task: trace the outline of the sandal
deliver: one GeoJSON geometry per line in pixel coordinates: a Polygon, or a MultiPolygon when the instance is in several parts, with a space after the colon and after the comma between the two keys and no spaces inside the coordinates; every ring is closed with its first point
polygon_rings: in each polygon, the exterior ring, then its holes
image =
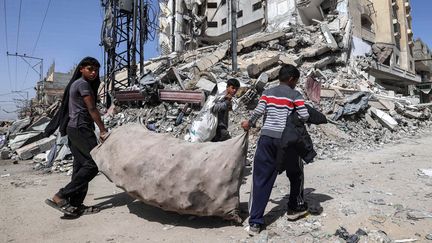
{"type": "Polygon", "coordinates": [[[58,210],[66,215],[71,216],[77,216],[77,207],[71,206],[67,199],[63,199],[57,203],[52,200],[46,198],[45,203],[48,205],[58,210]]]}
{"type": "Polygon", "coordinates": [[[101,211],[100,207],[96,206],[86,206],[83,204],[79,206],[77,210],[80,215],[88,215],[98,213],[101,211]]]}
{"type": "Polygon", "coordinates": [[[66,220],[71,220],[80,218],[81,215],[80,214],[72,215],[65,214],[59,218],[66,220]]]}

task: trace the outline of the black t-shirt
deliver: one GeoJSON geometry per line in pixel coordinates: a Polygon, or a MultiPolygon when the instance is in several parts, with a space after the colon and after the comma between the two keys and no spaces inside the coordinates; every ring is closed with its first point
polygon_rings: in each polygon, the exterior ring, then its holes
{"type": "Polygon", "coordinates": [[[91,88],[90,83],[85,80],[81,78],[72,83],[70,88],[69,97],[69,117],[70,119],[68,125],[70,127],[76,128],[81,127],[89,127],[89,128],[93,127],[93,120],[91,117],[83,98],[86,96],[91,95],[95,100],[94,94],[91,88]]]}

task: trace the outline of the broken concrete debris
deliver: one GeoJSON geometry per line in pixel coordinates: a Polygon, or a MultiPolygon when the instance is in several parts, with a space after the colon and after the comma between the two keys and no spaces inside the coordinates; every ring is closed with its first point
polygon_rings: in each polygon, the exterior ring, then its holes
{"type": "Polygon", "coordinates": [[[333,35],[330,30],[327,24],[321,23],[321,30],[326,40],[327,44],[333,51],[338,49],[338,44],[333,36],[333,35]]]}
{"type": "Polygon", "coordinates": [[[257,78],[263,71],[269,69],[269,68],[274,66],[278,63],[279,59],[279,58],[278,54],[277,56],[269,57],[260,61],[259,63],[253,63],[248,66],[247,65],[247,70],[249,77],[253,78],[257,78]]]}
{"type": "MultiPolygon", "coordinates": [[[[236,78],[243,84],[237,95],[238,107],[231,116],[229,130],[233,137],[242,133],[239,123],[249,116],[263,90],[279,85],[278,74],[282,64],[287,63],[297,66],[302,74],[298,87],[305,97],[328,116],[331,123],[320,127],[310,126],[309,131],[318,151],[318,158],[333,158],[349,150],[372,149],[407,136],[419,134],[423,129],[431,126],[431,105],[418,104],[418,98],[403,96],[388,90],[372,81],[365,72],[374,61],[385,62],[392,49],[382,45],[375,45],[372,50],[378,54],[348,60],[352,22],[343,6],[345,1],[338,1],[338,10],[307,26],[300,24],[289,24],[276,30],[270,28],[239,40],[237,47],[239,72],[235,74],[231,73],[230,45],[228,41],[215,45],[208,45],[190,51],[176,52],[146,61],[144,65],[146,73],[135,87],[117,92],[113,106],[104,108],[106,112],[103,119],[107,127],[112,128],[131,123],[139,123],[156,133],[168,133],[177,138],[183,138],[190,133],[191,125],[199,113],[208,96],[223,93],[228,78],[236,78]]],[[[17,156],[17,149],[25,158],[49,151],[48,161],[44,161],[42,166],[51,166],[71,160],[67,145],[56,142],[55,148],[34,143],[42,139],[41,131],[59,106],[58,100],[48,108],[35,106],[33,116],[18,120],[11,124],[3,124],[2,133],[5,137],[1,154],[3,158],[17,156]]],[[[250,136],[251,149],[256,145],[256,137],[250,136]]],[[[253,149],[249,150],[248,159],[253,158],[253,149]]],[[[312,1],[301,1],[307,5],[312,1]]]]}
{"type": "Polygon", "coordinates": [[[55,143],[56,139],[55,137],[50,137],[48,138],[44,138],[40,140],[20,148],[16,150],[16,152],[21,159],[25,160],[29,159],[42,152],[48,151],[52,146],[55,143]]]}
{"type": "Polygon", "coordinates": [[[334,235],[337,236],[338,236],[343,239],[348,243],[355,243],[359,242],[361,236],[365,236],[369,235],[364,231],[365,230],[359,229],[353,234],[349,234],[347,230],[343,227],[339,227],[341,228],[337,229],[334,235]]]}
{"type": "Polygon", "coordinates": [[[429,219],[432,219],[432,212],[420,211],[411,211],[407,212],[407,218],[413,220],[429,219]]]}
{"type": "Polygon", "coordinates": [[[398,125],[398,122],[395,120],[389,115],[383,111],[379,109],[373,108],[371,108],[371,112],[373,116],[377,118],[381,124],[391,130],[395,130],[398,125]]]}

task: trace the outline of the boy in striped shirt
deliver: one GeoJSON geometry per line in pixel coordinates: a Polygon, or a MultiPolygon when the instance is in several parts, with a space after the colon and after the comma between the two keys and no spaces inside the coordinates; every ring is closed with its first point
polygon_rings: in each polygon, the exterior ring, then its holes
{"type": "MultiPolygon", "coordinates": [[[[264,115],[264,124],[261,130],[261,135],[258,142],[254,160],[253,171],[253,182],[249,206],[250,219],[249,220],[251,234],[256,234],[260,232],[264,224],[264,220],[263,215],[271,193],[278,172],[276,168],[276,163],[277,145],[285,128],[286,121],[289,115],[295,110],[301,120],[307,121],[309,116],[303,97],[295,88],[300,76],[299,70],[292,65],[287,64],[282,66],[279,72],[280,85],[264,91],[257,106],[254,111],[250,119],[242,122],[241,126],[248,131],[250,127],[254,127],[258,119],[264,115]]],[[[305,214],[307,211],[307,206],[303,200],[291,200],[288,204],[288,214],[305,214]]],[[[304,187],[301,183],[300,187],[304,187]]]]}

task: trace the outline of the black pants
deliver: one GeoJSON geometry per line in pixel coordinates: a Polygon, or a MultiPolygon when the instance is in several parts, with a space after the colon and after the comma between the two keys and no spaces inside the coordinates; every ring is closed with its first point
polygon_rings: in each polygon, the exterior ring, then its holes
{"type": "Polygon", "coordinates": [[[217,127],[216,133],[215,137],[210,141],[215,142],[225,141],[231,138],[231,136],[227,129],[228,128],[222,127],[217,127]]]}
{"type": "Polygon", "coordinates": [[[289,198],[288,207],[292,208],[296,208],[296,207],[305,203],[304,200],[304,168],[303,161],[297,156],[298,157],[294,160],[287,161],[287,167],[286,174],[290,182],[290,194],[289,198]]]}
{"type": "MultiPolygon", "coordinates": [[[[278,173],[276,165],[276,158],[278,151],[278,147],[279,139],[273,138],[266,136],[261,136],[258,142],[253,165],[252,189],[249,202],[249,212],[250,214],[249,223],[264,224],[264,219],[263,215],[267,204],[270,197],[273,186],[278,173]]],[[[295,208],[304,203],[303,195],[304,185],[303,163],[296,154],[294,150],[286,160],[286,174],[290,181],[290,193],[288,207],[295,208]]]]}
{"type": "Polygon", "coordinates": [[[97,144],[97,139],[92,129],[83,127],[77,128],[68,127],[67,130],[68,139],[70,149],[74,158],[73,163],[73,170],[71,182],[61,189],[57,194],[60,197],[69,200],[72,206],[78,206],[82,204],[87,193],[88,187],[88,183],[98,174],[98,168],[91,156],[90,152],[97,144]]]}

